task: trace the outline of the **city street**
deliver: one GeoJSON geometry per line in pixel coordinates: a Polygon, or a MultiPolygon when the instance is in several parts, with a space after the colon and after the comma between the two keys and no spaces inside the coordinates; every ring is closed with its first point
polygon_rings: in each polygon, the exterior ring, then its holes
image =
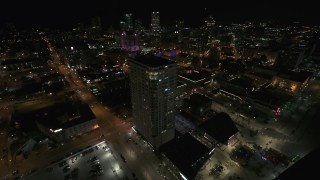
{"type": "MultiPolygon", "coordinates": [[[[237,135],[235,143],[229,141],[229,145],[216,148],[209,161],[204,165],[203,169],[199,172],[198,177],[200,179],[209,179],[214,177],[209,173],[215,165],[220,164],[225,168],[219,176],[214,178],[221,179],[225,179],[229,177],[240,177],[246,179],[264,179],[266,180],[273,179],[294,163],[290,163],[288,167],[276,166],[269,161],[263,159],[261,155],[261,151],[257,151],[250,161],[248,167],[243,167],[230,158],[230,154],[237,145],[246,145],[254,149],[253,144],[257,145],[264,149],[272,148],[284,154],[289,157],[293,157],[297,155],[302,157],[315,148],[316,144],[311,143],[307,140],[302,140],[302,137],[290,134],[292,126],[283,126],[284,122],[280,122],[272,121],[267,124],[263,124],[258,118],[254,119],[249,118],[242,114],[235,112],[234,107],[227,104],[222,105],[218,103],[213,103],[212,110],[219,112],[227,112],[235,122],[239,130],[240,134],[237,135]],[[256,136],[251,134],[256,131],[256,136]],[[260,167],[257,169],[254,167],[260,167]]],[[[292,110],[290,116],[296,117],[291,121],[297,121],[303,112],[297,108],[308,109],[305,107],[297,106],[297,102],[295,102],[295,106],[286,108],[292,110]]]]}
{"type": "MultiPolygon", "coordinates": [[[[132,129],[132,125],[120,119],[111,113],[108,108],[99,102],[83,83],[81,79],[74,70],[68,67],[62,63],[57,53],[46,38],[44,38],[52,54],[53,62],[53,66],[59,73],[63,74],[70,85],[70,89],[75,91],[82,101],[89,104],[98,121],[100,128],[76,138],[69,142],[50,150],[43,148],[37,153],[31,152],[27,159],[19,158],[13,163],[9,164],[3,159],[1,163],[1,177],[8,179],[19,176],[35,177],[46,177],[47,167],[54,162],[69,157],[71,152],[75,152],[97,143],[105,139],[113,153],[111,158],[104,159],[109,155],[103,156],[99,154],[103,163],[102,168],[104,172],[100,179],[106,179],[103,177],[114,177],[110,179],[122,179],[126,178],[131,179],[146,179],[159,180],[165,177],[169,179],[174,179],[169,172],[164,169],[165,167],[160,166],[160,162],[153,151],[132,129]],[[121,161],[120,154],[125,158],[125,162],[121,161]],[[111,167],[115,172],[110,172],[110,168],[105,167],[111,167]],[[132,141],[127,141],[130,136],[132,141]],[[13,175],[14,170],[18,172],[13,175]],[[118,163],[118,165],[113,164],[118,163]]],[[[51,176],[54,179],[60,179],[64,176],[63,172],[53,170],[51,176]]],[[[2,133],[1,138],[7,139],[5,133],[2,133]]],[[[87,176],[80,175],[81,179],[87,179],[87,176]]],[[[74,163],[70,164],[73,170],[74,163]]],[[[36,103],[36,101],[30,101],[30,103],[36,103]]],[[[89,168],[85,166],[83,168],[89,168]]]]}
{"type": "Polygon", "coordinates": [[[126,171],[122,162],[104,140],[79,152],[71,155],[58,162],[49,165],[44,169],[39,170],[32,174],[26,176],[24,179],[28,180],[37,179],[72,179],[78,179],[82,180],[89,179],[126,179],[124,171],[126,171]],[[97,166],[101,167],[102,171],[96,170],[97,166]],[[67,170],[69,165],[70,169],[67,170]],[[102,172],[98,174],[96,172],[102,172]]]}

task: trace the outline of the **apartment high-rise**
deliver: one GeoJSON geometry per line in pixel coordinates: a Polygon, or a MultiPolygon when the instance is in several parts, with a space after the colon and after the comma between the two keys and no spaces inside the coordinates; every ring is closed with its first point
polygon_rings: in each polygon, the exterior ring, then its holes
{"type": "Polygon", "coordinates": [[[136,33],[140,34],[141,33],[143,28],[142,23],[143,22],[139,19],[137,19],[133,22],[135,22],[134,29],[136,33]]]}
{"type": "Polygon", "coordinates": [[[160,16],[159,12],[152,12],[151,19],[151,28],[153,35],[158,36],[160,32],[160,16]]]}
{"type": "Polygon", "coordinates": [[[126,14],[125,15],[125,20],[126,26],[126,30],[129,31],[133,30],[133,24],[132,13],[128,13],[126,14]]]}
{"type": "Polygon", "coordinates": [[[101,29],[102,28],[101,21],[101,20],[100,16],[97,16],[91,19],[91,28],[94,29],[101,29]]]}
{"type": "Polygon", "coordinates": [[[174,125],[175,115],[175,103],[177,75],[177,66],[175,62],[160,57],[152,56],[136,56],[136,57],[129,59],[129,73],[133,111],[133,121],[135,128],[153,147],[156,150],[163,144],[174,138],[175,124],[174,125]]]}
{"type": "Polygon", "coordinates": [[[122,31],[126,31],[127,30],[126,26],[126,22],[124,21],[120,21],[120,30],[122,31]]]}
{"type": "Polygon", "coordinates": [[[121,38],[121,49],[126,51],[130,51],[133,52],[138,51],[140,50],[139,45],[139,35],[136,33],[132,31],[124,31],[123,33],[122,31],[121,38]]]}
{"type": "Polygon", "coordinates": [[[211,30],[212,32],[215,26],[215,21],[213,17],[211,16],[206,20],[205,21],[206,27],[205,28],[206,30],[211,32],[211,30]]]}
{"type": "Polygon", "coordinates": [[[214,36],[215,22],[214,18],[211,16],[206,20],[205,21],[205,25],[206,23],[205,29],[207,33],[207,44],[212,44],[214,40],[214,36]]]}

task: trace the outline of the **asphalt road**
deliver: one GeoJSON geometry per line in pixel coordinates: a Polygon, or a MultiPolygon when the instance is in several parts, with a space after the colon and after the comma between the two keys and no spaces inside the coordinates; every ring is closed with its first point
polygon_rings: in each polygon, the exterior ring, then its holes
{"type": "MultiPolygon", "coordinates": [[[[165,171],[165,167],[161,167],[159,159],[156,156],[152,149],[149,148],[144,141],[140,139],[132,129],[132,125],[123,121],[110,112],[107,107],[100,103],[84,84],[76,72],[62,63],[59,56],[46,37],[43,37],[44,40],[47,44],[51,52],[53,61],[52,65],[57,71],[65,76],[70,85],[70,89],[75,90],[82,101],[89,104],[99,123],[100,128],[75,139],[63,145],[51,150],[41,150],[37,153],[30,153],[27,159],[21,158],[18,157],[15,164],[1,166],[4,171],[1,175],[4,179],[10,179],[17,176],[24,176],[31,177],[39,175],[42,178],[42,173],[53,161],[57,161],[65,158],[69,156],[71,152],[76,152],[89,146],[98,143],[104,138],[113,151],[114,159],[107,160],[105,167],[109,167],[116,162],[118,162],[123,170],[123,174],[115,177],[117,179],[121,179],[126,176],[130,179],[134,179],[133,172],[137,179],[142,179],[146,180],[150,179],[155,180],[161,179],[165,176],[169,179],[176,179],[167,171],[165,171]],[[118,161],[121,159],[120,154],[125,158],[126,162],[118,161]],[[12,172],[18,170],[17,175],[12,175],[12,172]],[[130,142],[127,141],[128,137],[132,139],[130,142]]],[[[61,179],[58,177],[62,177],[63,173],[62,171],[52,178],[55,179],[61,179]]],[[[105,168],[106,174],[108,174],[108,170],[105,168]]]]}

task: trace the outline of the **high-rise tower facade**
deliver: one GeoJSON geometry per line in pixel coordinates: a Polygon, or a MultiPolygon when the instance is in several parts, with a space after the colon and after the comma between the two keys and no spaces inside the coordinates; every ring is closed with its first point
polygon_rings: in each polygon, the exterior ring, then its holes
{"type": "Polygon", "coordinates": [[[152,56],[137,56],[129,60],[129,73],[133,111],[133,122],[135,127],[153,147],[156,150],[163,144],[171,140],[174,136],[175,126],[174,127],[175,111],[175,102],[177,75],[177,66],[175,62],[160,57],[152,56]]]}
{"type": "Polygon", "coordinates": [[[151,28],[153,35],[158,36],[160,32],[160,16],[159,12],[152,12],[151,19],[151,28]]]}
{"type": "Polygon", "coordinates": [[[206,20],[205,21],[206,27],[205,27],[207,31],[213,31],[213,30],[215,26],[215,21],[213,17],[211,16],[206,20]]]}
{"type": "Polygon", "coordinates": [[[141,33],[143,29],[142,22],[140,19],[137,19],[133,22],[135,22],[134,27],[135,32],[139,34],[141,33]]]}
{"type": "Polygon", "coordinates": [[[207,35],[207,44],[212,44],[214,40],[214,34],[213,36],[215,25],[215,21],[213,17],[211,16],[206,20],[205,21],[205,26],[206,24],[205,28],[207,35]]]}
{"type": "Polygon", "coordinates": [[[132,13],[128,13],[126,14],[125,15],[125,20],[126,26],[126,30],[129,31],[133,30],[133,24],[132,13]]]}

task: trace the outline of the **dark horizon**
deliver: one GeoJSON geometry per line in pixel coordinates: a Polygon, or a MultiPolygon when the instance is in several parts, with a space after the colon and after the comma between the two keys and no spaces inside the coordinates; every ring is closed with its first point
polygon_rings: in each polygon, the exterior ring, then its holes
{"type": "Polygon", "coordinates": [[[176,20],[185,20],[185,27],[194,27],[203,25],[206,18],[212,15],[217,23],[235,23],[247,21],[268,21],[289,22],[298,21],[307,25],[319,25],[320,23],[317,17],[316,7],[311,4],[302,4],[280,5],[273,3],[259,2],[259,4],[222,2],[212,7],[203,3],[193,4],[188,3],[184,4],[176,2],[166,3],[160,3],[157,5],[153,5],[131,2],[93,2],[87,3],[81,2],[73,3],[69,2],[67,4],[57,1],[53,4],[42,4],[30,2],[22,2],[16,3],[12,2],[5,4],[4,9],[0,15],[0,24],[8,23],[12,23],[18,28],[46,27],[51,28],[72,28],[78,23],[89,24],[91,19],[96,16],[101,16],[102,26],[106,28],[110,26],[118,27],[120,21],[124,19],[124,13],[133,13],[134,19],[141,19],[144,26],[149,27],[151,19],[151,11],[160,11],[160,20],[162,25],[173,25],[176,20]]]}

